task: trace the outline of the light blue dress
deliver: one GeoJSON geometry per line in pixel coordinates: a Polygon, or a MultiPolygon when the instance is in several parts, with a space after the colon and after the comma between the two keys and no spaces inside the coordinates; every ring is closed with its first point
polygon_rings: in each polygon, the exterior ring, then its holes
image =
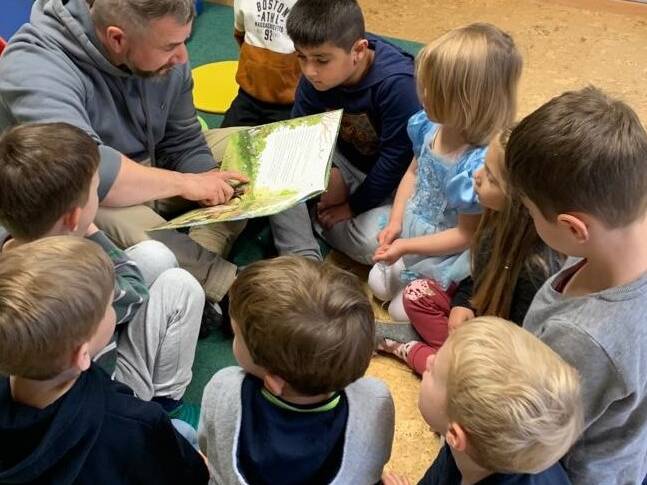
{"type": "MultiPolygon", "coordinates": [[[[415,191],[407,203],[403,220],[402,239],[437,233],[457,226],[459,214],[479,214],[482,210],[478,203],[473,183],[473,173],[483,165],[487,147],[474,146],[467,149],[455,160],[447,160],[431,151],[432,142],[440,126],[428,119],[423,110],[410,117],[408,124],[408,132],[418,164],[418,168],[415,191]]],[[[401,275],[403,281],[408,282],[421,277],[432,278],[446,289],[454,282],[458,282],[470,274],[470,265],[468,251],[454,255],[433,257],[417,255],[405,255],[403,259],[405,267],[401,275]]]]}

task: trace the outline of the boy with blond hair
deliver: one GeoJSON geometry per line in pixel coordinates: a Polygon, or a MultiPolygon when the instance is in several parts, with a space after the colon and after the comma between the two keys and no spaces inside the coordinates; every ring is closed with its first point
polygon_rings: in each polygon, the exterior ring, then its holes
{"type": "MultiPolygon", "coordinates": [[[[444,437],[445,443],[431,467],[421,481],[419,485],[502,484],[565,485],[570,483],[558,460],[566,453],[580,432],[582,413],[579,378],[576,371],[540,340],[511,322],[495,317],[479,317],[463,324],[454,331],[438,352],[428,358],[420,389],[419,406],[422,416],[432,429],[444,437]]],[[[395,485],[409,482],[392,473],[384,473],[385,485],[395,485]]]]}
{"type": "Polygon", "coordinates": [[[77,237],[59,236],[40,239],[8,251],[0,259],[0,376],[0,395],[0,483],[104,483],[207,483],[208,474],[202,458],[176,431],[160,406],[136,399],[128,388],[111,380],[91,362],[93,357],[108,343],[115,329],[116,316],[112,305],[114,282],[112,262],[98,244],[77,237]]]}
{"type": "Polygon", "coordinates": [[[571,257],[562,271],[547,281],[536,295],[524,321],[524,327],[539,337],[579,371],[582,377],[584,412],[584,433],[562,462],[574,484],[640,484],[647,474],[647,329],[645,322],[647,298],[647,134],[633,110],[622,102],[609,97],[592,86],[578,91],[567,92],[551,100],[522,120],[512,132],[506,151],[506,164],[512,186],[520,192],[541,238],[552,248],[571,257]]]}
{"type": "Polygon", "coordinates": [[[230,313],[235,336],[233,350],[240,366],[220,370],[205,387],[199,431],[200,448],[207,457],[215,483],[264,484],[373,484],[379,482],[382,469],[390,456],[394,424],[394,407],[389,391],[383,383],[375,379],[363,377],[371,358],[374,344],[374,324],[371,306],[356,277],[336,268],[301,257],[289,256],[254,263],[241,272],[230,291],[230,313]]]}
{"type": "Polygon", "coordinates": [[[23,124],[7,130],[0,139],[0,222],[10,233],[0,238],[0,252],[4,253],[31,241],[54,235],[77,235],[84,236],[100,245],[113,261],[116,277],[113,303],[117,316],[118,331],[114,339],[99,355],[103,367],[119,381],[130,386],[138,397],[145,400],[155,399],[175,418],[183,419],[196,428],[199,411],[194,407],[183,403],[182,397],[192,377],[191,372],[204,302],[204,293],[197,281],[187,271],[174,267],[175,259],[168,249],[157,241],[145,241],[126,252],[122,251],[101,231],[93,224],[98,205],[97,189],[99,182],[99,151],[95,142],[82,130],[66,123],[23,124]],[[135,256],[146,265],[158,267],[147,271],[149,277],[144,277],[131,256],[135,256]],[[151,258],[161,258],[163,264],[151,263],[151,258]]]}

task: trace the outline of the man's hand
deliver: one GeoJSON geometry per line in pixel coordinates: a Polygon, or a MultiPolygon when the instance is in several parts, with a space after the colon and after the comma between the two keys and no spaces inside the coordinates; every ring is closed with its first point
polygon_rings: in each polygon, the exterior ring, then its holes
{"type": "Polygon", "coordinates": [[[456,306],[451,309],[448,319],[448,323],[449,331],[451,332],[455,330],[466,321],[475,318],[474,312],[470,309],[465,307],[460,306],[456,306]]]}
{"type": "Polygon", "coordinates": [[[400,239],[395,239],[392,243],[379,246],[375,252],[373,257],[373,261],[377,263],[379,262],[383,262],[389,265],[394,264],[399,258],[403,256],[406,252],[404,245],[404,240],[400,239]]]}
{"type": "Polygon", "coordinates": [[[179,195],[183,198],[191,201],[199,201],[202,205],[211,206],[222,204],[230,200],[234,193],[234,188],[230,185],[228,181],[233,179],[244,183],[249,182],[248,178],[238,172],[228,171],[210,170],[210,171],[195,174],[189,173],[182,174],[184,182],[183,189],[179,195]]]}
{"type": "Polygon", "coordinates": [[[396,239],[400,236],[402,228],[400,224],[390,221],[387,225],[378,235],[377,239],[380,246],[392,243],[396,239]]]}
{"type": "Polygon", "coordinates": [[[351,219],[353,215],[351,210],[349,204],[346,202],[339,205],[332,206],[322,210],[318,210],[317,217],[320,223],[324,229],[328,230],[338,223],[351,219]]]}
{"type": "Polygon", "coordinates": [[[410,483],[406,477],[399,476],[398,474],[389,471],[383,473],[381,478],[384,485],[410,485],[410,483]]]}

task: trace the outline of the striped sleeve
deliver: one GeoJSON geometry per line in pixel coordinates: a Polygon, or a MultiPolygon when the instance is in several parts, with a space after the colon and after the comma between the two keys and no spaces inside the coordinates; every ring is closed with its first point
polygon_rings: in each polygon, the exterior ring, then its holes
{"type": "Polygon", "coordinates": [[[89,239],[100,245],[108,255],[113,262],[115,273],[115,288],[113,304],[116,314],[118,325],[129,322],[140,307],[148,298],[148,291],[143,277],[135,262],[130,259],[125,252],[118,248],[101,230],[89,237],[89,239]]]}

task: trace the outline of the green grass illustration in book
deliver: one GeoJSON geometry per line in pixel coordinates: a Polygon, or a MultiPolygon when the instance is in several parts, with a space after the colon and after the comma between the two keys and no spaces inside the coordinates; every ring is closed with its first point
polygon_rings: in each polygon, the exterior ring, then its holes
{"type": "Polygon", "coordinates": [[[242,194],[225,204],[191,211],[155,228],[160,229],[172,229],[232,220],[246,219],[274,214],[282,211],[323,192],[327,186],[331,161],[341,120],[342,109],[240,130],[230,136],[221,166],[222,170],[234,170],[246,175],[250,180],[242,194]]]}

